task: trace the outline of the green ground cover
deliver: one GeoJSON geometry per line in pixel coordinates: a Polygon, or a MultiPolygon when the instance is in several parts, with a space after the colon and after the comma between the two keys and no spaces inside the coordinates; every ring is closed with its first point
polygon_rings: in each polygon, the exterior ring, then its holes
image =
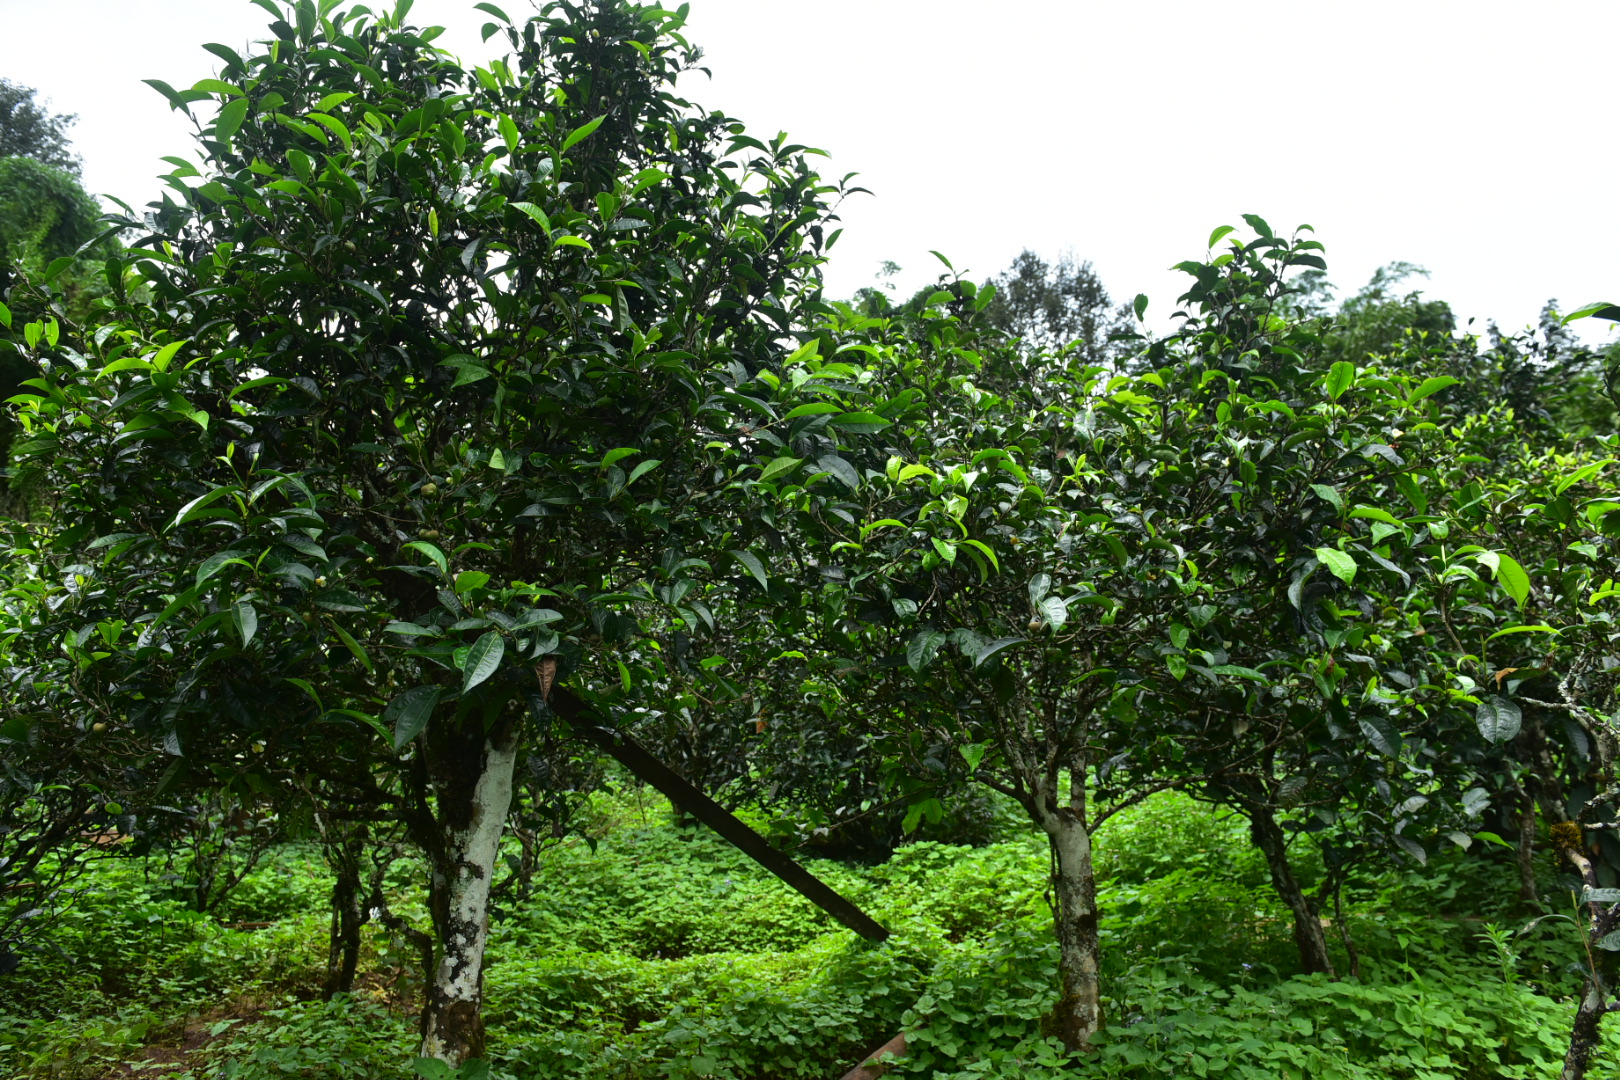
{"type": "MultiPolygon", "coordinates": [[[[911,843],[875,867],[811,860],[812,869],[895,931],[882,947],[857,940],[707,832],[673,824],[667,806],[648,797],[598,795],[589,815],[595,846],[574,839],[546,852],[529,901],[505,904],[492,931],[487,1010],[495,1078],[834,1078],[903,1027],[913,1049],[896,1074],[943,1077],[1130,1077],[1463,1078],[1556,1076],[1579,983],[1566,969],[1580,947],[1562,922],[1547,921],[1496,950],[1486,926],[1521,927],[1508,855],[1446,854],[1419,868],[1358,879],[1347,892],[1347,923],[1360,956],[1361,978],[1298,977],[1289,924],[1239,821],[1175,795],[1159,796],[1104,832],[1099,853],[1108,1026],[1099,1054],[1076,1066],[1041,1031],[1058,983],[1044,887],[1045,843],[1007,822],[988,846],[911,843]]],[[[35,955],[0,987],[0,1076],[76,1080],[114,1076],[388,1078],[410,1075],[418,984],[412,949],[398,934],[370,925],[356,994],[323,1003],[319,991],[326,949],[328,871],[314,847],[289,845],[276,850],[213,915],[197,915],[178,900],[173,868],[156,858],[102,863],[53,937],[58,952],[35,955]]],[[[392,892],[396,913],[423,918],[410,866],[397,867],[392,892]]],[[[1620,1068],[1620,1040],[1611,1029],[1599,1070],[1620,1068]]]]}

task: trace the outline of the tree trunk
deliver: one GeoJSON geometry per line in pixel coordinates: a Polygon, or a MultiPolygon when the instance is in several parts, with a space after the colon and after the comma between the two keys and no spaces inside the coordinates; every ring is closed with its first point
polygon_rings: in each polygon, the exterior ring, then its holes
{"type": "Polygon", "coordinates": [[[486,736],[479,718],[473,716],[430,734],[432,759],[429,763],[436,803],[434,833],[425,846],[430,862],[429,906],[435,930],[436,962],[428,987],[421,1025],[421,1054],[459,1067],[466,1059],[483,1056],[485,1040],[482,1012],[484,954],[488,930],[488,906],[499,842],[513,794],[513,769],[516,757],[515,734],[509,723],[497,723],[486,736]]]}
{"type": "MultiPolygon", "coordinates": [[[[1614,953],[1599,948],[1594,955],[1593,946],[1620,927],[1620,902],[1605,908],[1601,903],[1589,901],[1586,906],[1589,914],[1587,957],[1594,969],[1586,972],[1582,996],[1572,1027],[1570,1042],[1560,1080],[1583,1080],[1600,1038],[1600,1025],[1607,1012],[1605,985],[1613,980],[1616,962],[1614,953]]],[[[1598,888],[1594,868],[1579,847],[1582,839],[1580,828],[1572,823],[1560,823],[1551,828],[1554,845],[1562,844],[1564,857],[1574,866],[1589,889],[1598,888]]]]}
{"type": "Polygon", "coordinates": [[[1536,832],[1535,802],[1531,795],[1521,788],[1518,821],[1518,843],[1516,855],[1519,880],[1519,899],[1529,907],[1540,908],[1536,884],[1534,860],[1536,832]]]}
{"type": "Polygon", "coordinates": [[[367,920],[361,883],[361,860],[364,849],[364,835],[352,835],[339,842],[326,844],[327,860],[335,875],[332,896],[332,913],[326,976],[322,998],[330,1000],[339,993],[352,993],[361,945],[361,930],[367,920]]]}
{"type": "Polygon", "coordinates": [[[1294,938],[1298,952],[1302,971],[1307,974],[1324,974],[1336,978],[1336,973],[1328,951],[1327,941],[1316,908],[1300,886],[1288,859],[1286,838],[1268,804],[1247,801],[1243,807],[1249,818],[1252,840],[1265,857],[1274,889],[1292,913],[1294,938]]]}
{"type": "Polygon", "coordinates": [[[1570,1043],[1559,1080],[1583,1080],[1599,1040],[1601,1022],[1607,1010],[1601,985],[1588,977],[1572,1028],[1570,1043]]]}
{"type": "Polygon", "coordinates": [[[1090,1040],[1102,1026],[1099,971],[1099,928],[1091,837],[1082,818],[1071,807],[1038,806],[1037,821],[1048,837],[1053,860],[1051,883],[1055,927],[1060,949],[1061,996],[1052,1017],[1058,1035],[1070,1050],[1088,1049],[1090,1040]]]}

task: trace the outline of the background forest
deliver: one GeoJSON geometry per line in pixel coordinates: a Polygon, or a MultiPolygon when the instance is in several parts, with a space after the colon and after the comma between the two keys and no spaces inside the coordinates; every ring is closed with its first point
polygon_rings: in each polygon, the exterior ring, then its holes
{"type": "Polygon", "coordinates": [[[258,0],[272,21],[248,53],[211,43],[216,73],[186,89],[151,83],[197,130],[154,203],[107,214],[79,186],[69,126],[26,87],[0,81],[0,445],[0,1069],[18,1077],[806,1077],[867,1077],[1604,1077],[1620,1067],[1614,980],[1620,968],[1620,493],[1620,348],[1581,345],[1569,323],[1620,319],[1620,306],[1547,307],[1533,330],[1463,327],[1404,262],[1338,300],[1320,239],[1249,213],[1201,238],[1167,336],[1148,331],[1149,296],[1116,303],[1089,262],[1025,253],[987,282],[954,271],[909,297],[879,284],[843,299],[821,287],[850,181],[819,176],[816,150],[693,105],[675,87],[700,61],[679,12],[618,0],[549,4],[527,19],[478,3],[504,59],[465,67],[398,8],[258,0]]]}

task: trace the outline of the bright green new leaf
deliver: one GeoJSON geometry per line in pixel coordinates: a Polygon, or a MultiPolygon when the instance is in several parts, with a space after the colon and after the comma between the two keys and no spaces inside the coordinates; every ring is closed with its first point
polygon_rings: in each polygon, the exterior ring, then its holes
{"type": "Polygon", "coordinates": [[[1522,610],[1530,590],[1530,578],[1522,566],[1510,556],[1498,553],[1498,565],[1496,569],[1496,580],[1522,610]]]}
{"type": "Polygon", "coordinates": [[[595,132],[606,116],[600,116],[573,130],[566,138],[560,148],[560,153],[565,153],[572,147],[595,132]]]}
{"type": "Polygon", "coordinates": [[[1353,583],[1358,567],[1356,560],[1348,553],[1334,548],[1318,547],[1314,550],[1318,561],[1337,577],[1347,584],[1353,583]]]}
{"type": "Polygon", "coordinates": [[[1323,377],[1325,390],[1331,400],[1337,401],[1352,384],[1355,378],[1355,366],[1347,361],[1338,361],[1332,367],[1327,374],[1323,377]]]}
{"type": "Polygon", "coordinates": [[[221,107],[215,126],[215,138],[222,142],[227,142],[236,134],[245,120],[250,102],[245,98],[236,98],[221,107]]]}
{"type": "Polygon", "coordinates": [[[1445,388],[1458,384],[1460,380],[1450,376],[1438,376],[1425,379],[1412,393],[1408,402],[1414,404],[1445,388]]]}

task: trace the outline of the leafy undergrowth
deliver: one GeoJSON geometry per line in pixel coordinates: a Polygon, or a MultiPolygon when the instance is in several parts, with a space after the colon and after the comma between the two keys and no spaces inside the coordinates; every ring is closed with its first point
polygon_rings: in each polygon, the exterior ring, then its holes
{"type": "MultiPolygon", "coordinates": [[[[893,1074],[944,1077],[1494,1078],[1555,1076],[1567,1036],[1577,945],[1549,921],[1511,942],[1508,962],[1480,935],[1486,920],[1517,927],[1508,862],[1454,851],[1420,870],[1388,871],[1347,891],[1349,928],[1360,955],[1360,980],[1296,976],[1290,928],[1239,823],[1179,796],[1164,795],[1109,826],[1099,846],[1108,1026],[1098,1053],[1081,1063],[1065,1059],[1041,1025],[1055,998],[1056,958],[1042,884],[1048,857],[1041,841],[1015,832],[979,849],[917,842],[873,868],[812,862],[813,870],[894,930],[882,947],[860,942],[709,834],[670,823],[666,808],[631,814],[604,795],[598,818],[616,822],[595,847],[568,843],[549,851],[527,901],[508,900],[492,933],[487,1013],[495,1078],[730,1078],[734,1080],[837,1076],[894,1033],[908,1031],[912,1049],[893,1074]]],[[[0,1075],[71,1080],[138,1075],[203,1078],[392,1078],[410,1075],[417,981],[408,944],[383,928],[369,926],[357,993],[324,1003],[318,993],[326,949],[326,869],[314,848],[279,848],[215,916],[188,913],[156,860],[103,864],[57,931],[58,953],[38,954],[0,985],[0,1075]]],[[[420,922],[424,913],[407,864],[389,879],[395,910],[420,922]]],[[[1620,1030],[1610,1030],[1595,1075],[1615,1074],[1620,1030]]]]}

